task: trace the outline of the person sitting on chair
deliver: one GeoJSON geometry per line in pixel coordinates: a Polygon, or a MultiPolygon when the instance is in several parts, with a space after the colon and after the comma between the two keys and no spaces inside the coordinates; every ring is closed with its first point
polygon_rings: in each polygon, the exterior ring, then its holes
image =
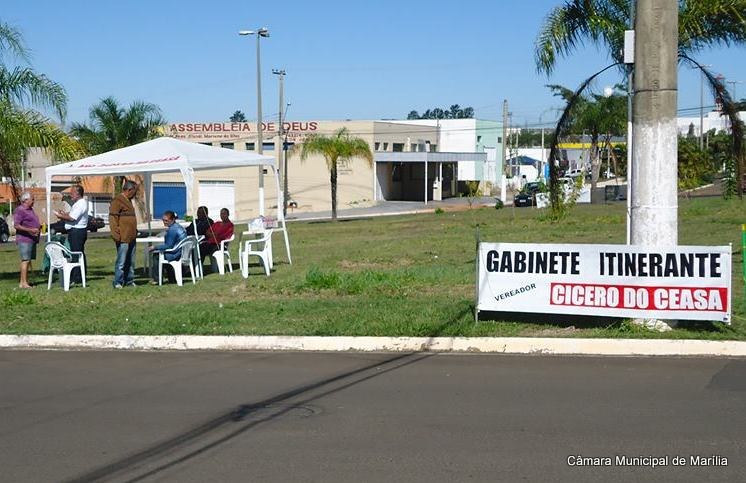
{"type": "Polygon", "coordinates": [[[208,208],[204,206],[200,206],[197,210],[197,217],[194,223],[189,225],[186,229],[186,234],[191,236],[195,235],[194,230],[194,225],[196,225],[196,236],[207,236],[209,228],[213,225],[214,221],[208,217],[208,208]]]}
{"type": "MultiPolygon", "coordinates": [[[[229,239],[234,233],[234,224],[230,221],[229,216],[230,214],[228,208],[223,208],[220,212],[221,221],[213,224],[211,226],[207,233],[206,240],[202,243],[200,245],[201,262],[204,262],[205,257],[212,254],[220,248],[220,243],[225,240],[229,239]]],[[[217,270],[213,258],[213,272],[217,270]]]]}
{"type": "MultiPolygon", "coordinates": [[[[149,248],[152,254],[151,265],[151,276],[154,281],[150,282],[157,285],[159,276],[159,253],[173,248],[180,242],[187,237],[186,231],[180,224],[176,223],[176,216],[174,212],[169,210],[163,213],[162,220],[167,229],[165,236],[164,244],[149,248]]],[[[164,256],[167,261],[175,261],[181,259],[181,251],[164,253],[164,256]]],[[[171,281],[171,277],[169,272],[169,281],[171,281]]]]}

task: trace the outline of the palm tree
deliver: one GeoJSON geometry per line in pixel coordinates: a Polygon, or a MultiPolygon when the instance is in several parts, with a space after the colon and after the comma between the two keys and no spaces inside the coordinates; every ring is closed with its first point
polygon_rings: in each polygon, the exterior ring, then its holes
{"type": "Polygon", "coordinates": [[[78,138],[90,154],[98,154],[140,143],[161,136],[159,129],[165,122],[162,117],[159,107],[153,104],[135,100],[128,108],[121,107],[115,98],[108,96],[92,107],[89,112],[90,125],[83,123],[73,123],[71,133],[78,138]]]}
{"type": "MultiPolygon", "coordinates": [[[[591,189],[595,190],[599,177],[601,164],[600,149],[604,147],[610,148],[612,136],[622,134],[626,127],[626,96],[614,93],[609,96],[595,94],[580,96],[575,102],[572,109],[569,130],[576,134],[587,133],[590,137],[590,147],[589,154],[591,169],[591,189]]],[[[555,95],[561,97],[569,103],[575,95],[573,91],[560,85],[548,85],[555,95]]],[[[617,90],[623,86],[616,86],[617,90]]]]}
{"type": "MultiPolygon", "coordinates": [[[[569,55],[578,47],[587,42],[605,47],[615,62],[622,62],[624,39],[624,31],[630,28],[630,0],[566,0],[563,5],[553,8],[546,18],[537,37],[535,48],[535,60],[538,71],[550,74],[554,68],[558,58],[569,55]]],[[[679,2],[679,53],[689,55],[709,47],[746,45],[746,0],[686,0],[679,2]]]]}
{"type": "Polygon", "coordinates": [[[330,174],[332,213],[332,220],[337,220],[337,171],[338,165],[346,166],[355,157],[363,158],[369,166],[373,166],[373,154],[367,142],[360,138],[350,136],[347,128],[341,128],[329,137],[321,135],[309,135],[301,146],[300,156],[302,161],[306,160],[309,155],[320,154],[325,158],[330,174]]]}
{"type": "MultiPolygon", "coordinates": [[[[135,101],[127,108],[120,106],[117,100],[111,96],[101,100],[98,104],[92,106],[89,112],[90,125],[83,123],[72,123],[71,134],[77,138],[89,154],[94,155],[129,146],[161,136],[160,128],[165,122],[157,105],[140,101],[135,101]]],[[[120,190],[123,182],[123,177],[114,177],[114,189],[117,194],[120,190]]],[[[107,185],[112,178],[106,178],[107,185]]]]}
{"type": "Polygon", "coordinates": [[[22,36],[18,30],[8,24],[0,23],[0,174],[10,177],[15,194],[18,195],[15,178],[20,168],[20,163],[27,149],[31,147],[48,148],[56,159],[72,159],[81,153],[80,146],[50,120],[32,108],[34,107],[52,109],[63,121],[66,111],[67,97],[64,88],[26,65],[29,57],[22,36]],[[23,65],[9,66],[1,61],[8,58],[18,60],[23,65]]]}
{"type": "MultiPolygon", "coordinates": [[[[715,96],[723,99],[724,110],[731,121],[733,128],[731,155],[734,159],[733,165],[727,165],[726,172],[733,174],[727,178],[740,179],[745,168],[746,156],[742,139],[744,127],[736,112],[736,107],[721,82],[690,56],[706,48],[721,46],[746,46],[746,0],[679,0],[678,35],[679,60],[693,64],[702,71],[709,81],[715,96]]],[[[622,61],[625,30],[630,27],[630,0],[566,0],[562,5],[554,8],[547,17],[537,37],[535,48],[536,70],[550,74],[555,66],[557,58],[569,55],[578,47],[588,42],[606,48],[616,64],[621,69],[625,69],[622,61]]],[[[726,196],[736,193],[736,186],[731,182],[726,189],[726,196]]],[[[595,78],[596,74],[583,85],[595,78]]]]}

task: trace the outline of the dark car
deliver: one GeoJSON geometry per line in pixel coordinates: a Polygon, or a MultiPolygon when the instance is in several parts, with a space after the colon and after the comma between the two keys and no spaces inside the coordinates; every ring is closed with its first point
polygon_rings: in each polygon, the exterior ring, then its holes
{"type": "Polygon", "coordinates": [[[515,195],[514,200],[514,207],[528,207],[536,205],[535,194],[541,191],[541,187],[540,183],[536,182],[529,182],[523,187],[519,193],[515,195]]]}
{"type": "Polygon", "coordinates": [[[10,234],[8,225],[4,218],[0,217],[0,243],[5,243],[8,241],[10,234]]]}
{"type": "Polygon", "coordinates": [[[98,230],[99,229],[104,227],[105,225],[103,218],[99,217],[94,217],[90,216],[89,219],[87,229],[88,227],[88,231],[93,232],[97,232],[98,230]]]}
{"type": "MultiPolygon", "coordinates": [[[[103,218],[99,217],[95,217],[89,216],[87,228],[89,232],[97,232],[99,229],[104,227],[105,225],[103,218]]],[[[54,233],[66,234],[68,232],[65,228],[65,220],[58,220],[56,223],[52,223],[50,227],[54,233]]]]}

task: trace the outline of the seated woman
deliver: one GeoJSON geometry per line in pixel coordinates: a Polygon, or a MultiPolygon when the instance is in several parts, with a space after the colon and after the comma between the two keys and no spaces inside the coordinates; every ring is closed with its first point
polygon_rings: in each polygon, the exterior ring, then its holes
{"type": "MultiPolygon", "coordinates": [[[[208,229],[205,241],[200,244],[200,253],[202,258],[201,262],[204,262],[205,257],[212,254],[220,248],[220,242],[229,239],[234,233],[234,225],[229,218],[229,211],[226,207],[220,210],[220,217],[221,221],[215,223],[208,229]]],[[[213,271],[216,271],[216,269],[213,258],[213,271]]]]}
{"type": "MultiPolygon", "coordinates": [[[[167,229],[165,236],[164,244],[149,248],[152,254],[151,267],[151,275],[152,279],[151,284],[157,284],[159,276],[159,267],[158,265],[159,253],[174,248],[180,242],[187,237],[186,231],[180,224],[176,223],[176,216],[174,212],[169,210],[163,213],[162,220],[167,229]]],[[[175,252],[165,253],[165,259],[169,261],[179,260],[182,257],[180,252],[175,252]]],[[[169,272],[169,281],[172,275],[169,272]]]]}

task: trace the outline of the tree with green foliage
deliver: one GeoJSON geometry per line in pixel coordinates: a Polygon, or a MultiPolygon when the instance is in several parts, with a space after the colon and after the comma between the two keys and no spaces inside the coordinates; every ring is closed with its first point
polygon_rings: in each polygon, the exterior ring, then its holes
{"type": "Polygon", "coordinates": [[[90,124],[82,123],[73,123],[71,133],[78,138],[88,152],[93,155],[102,153],[140,143],[161,136],[160,128],[165,122],[161,115],[160,109],[154,104],[134,100],[127,108],[122,107],[114,97],[107,97],[92,107],[89,112],[90,124]]]}
{"type": "MultiPolygon", "coordinates": [[[[522,128],[517,135],[516,143],[518,148],[530,148],[541,147],[542,135],[542,129],[530,129],[522,128]]],[[[551,146],[554,136],[553,131],[547,131],[544,134],[544,148],[551,146]]]]}
{"type": "MultiPolygon", "coordinates": [[[[567,0],[551,10],[539,31],[535,44],[535,63],[538,71],[551,74],[559,58],[570,55],[579,47],[589,43],[605,49],[620,69],[624,69],[622,62],[625,30],[630,29],[630,10],[631,0],[567,0]]],[[[712,74],[690,57],[694,54],[708,48],[720,46],[746,46],[746,0],[680,0],[678,18],[678,41],[679,59],[697,66],[702,70],[716,95],[725,98],[724,108],[731,120],[734,134],[731,141],[732,163],[725,168],[730,170],[730,177],[736,179],[743,173],[746,155],[740,133],[744,131],[743,123],[737,118],[735,106],[721,82],[717,81],[712,74]]]]}
{"type": "Polygon", "coordinates": [[[410,111],[407,117],[408,120],[425,119],[465,119],[474,117],[474,109],[471,107],[461,108],[459,104],[455,104],[446,109],[436,108],[427,110],[421,115],[415,110],[410,111]]]}
{"type": "Polygon", "coordinates": [[[21,162],[28,148],[37,147],[48,149],[56,159],[66,160],[76,158],[81,152],[80,146],[48,118],[33,108],[51,109],[63,120],[66,113],[67,96],[63,87],[28,66],[28,52],[21,33],[12,26],[0,22],[0,174],[10,178],[15,196],[20,195],[15,181],[20,169],[21,162]],[[6,58],[10,60],[11,64],[5,63],[6,58]]]}
{"type": "MultiPolygon", "coordinates": [[[[550,74],[555,68],[558,58],[567,56],[587,42],[604,48],[615,62],[622,62],[624,42],[624,32],[630,28],[630,0],[565,0],[563,4],[552,9],[541,27],[535,43],[535,60],[538,71],[550,74]]],[[[746,44],[746,0],[686,0],[679,2],[679,52],[686,54],[692,54],[707,48],[718,46],[742,46],[746,44]]]]}
{"type": "MultiPolygon", "coordinates": [[[[617,90],[622,86],[618,86],[616,90],[609,96],[594,94],[582,96],[576,100],[571,115],[570,132],[577,134],[587,133],[590,137],[591,188],[595,190],[600,174],[601,159],[600,151],[603,146],[611,151],[611,137],[623,134],[626,128],[627,116],[627,98],[617,90]]],[[[576,94],[568,88],[558,85],[550,85],[549,88],[558,96],[569,102],[576,94]]]]}
{"type": "Polygon", "coordinates": [[[731,148],[731,140],[732,136],[724,130],[719,131],[712,129],[706,133],[706,150],[717,171],[723,173],[723,195],[727,198],[734,196],[738,193],[739,187],[737,173],[737,160],[731,148]]]}
{"type": "Polygon", "coordinates": [[[311,155],[320,154],[325,158],[330,175],[332,214],[332,220],[337,221],[337,188],[338,166],[346,166],[354,158],[363,158],[371,167],[373,163],[373,154],[367,142],[361,138],[351,137],[346,127],[338,130],[331,136],[327,136],[316,134],[309,135],[300,146],[300,157],[303,162],[311,155]]]}
{"type": "Polygon", "coordinates": [[[698,187],[708,182],[712,182],[713,177],[717,170],[713,157],[706,150],[700,149],[697,140],[687,137],[679,137],[678,146],[678,186],[679,190],[686,190],[698,187]]]}
{"type": "MultiPolygon", "coordinates": [[[[85,123],[74,123],[71,128],[71,135],[76,136],[89,155],[99,154],[140,143],[161,136],[160,128],[165,122],[161,115],[159,107],[154,104],[138,101],[132,102],[129,107],[125,108],[120,105],[116,99],[110,96],[101,100],[98,104],[92,106],[89,112],[90,125],[85,123]]],[[[124,178],[118,176],[114,178],[114,192],[118,193],[121,189],[124,178]]]]}
{"type": "Polygon", "coordinates": [[[240,110],[236,110],[229,118],[230,122],[246,122],[247,120],[245,114],[240,110]]]}

